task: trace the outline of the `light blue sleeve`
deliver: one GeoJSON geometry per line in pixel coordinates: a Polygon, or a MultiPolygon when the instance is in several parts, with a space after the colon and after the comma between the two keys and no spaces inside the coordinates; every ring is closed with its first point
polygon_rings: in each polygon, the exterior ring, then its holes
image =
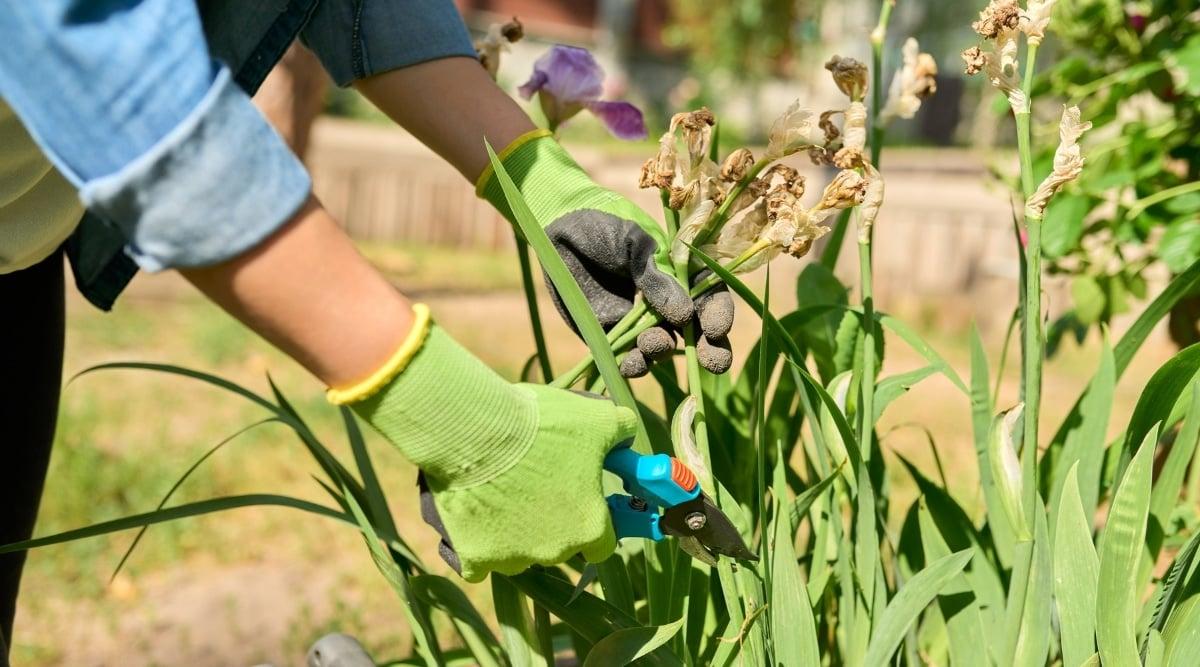
{"type": "Polygon", "coordinates": [[[302,35],[303,41],[314,51],[339,87],[348,85],[354,80],[431,60],[458,56],[475,58],[475,52],[470,36],[460,14],[451,0],[323,0],[318,6],[302,35]]]}
{"type": "Polygon", "coordinates": [[[53,163],[77,187],[83,204],[122,231],[128,241],[127,252],[146,270],[213,264],[235,256],[259,243],[290,218],[307,198],[311,183],[303,167],[233,81],[229,72],[209,55],[195,3],[187,0],[41,0],[7,3],[0,15],[0,92],[53,163]]]}

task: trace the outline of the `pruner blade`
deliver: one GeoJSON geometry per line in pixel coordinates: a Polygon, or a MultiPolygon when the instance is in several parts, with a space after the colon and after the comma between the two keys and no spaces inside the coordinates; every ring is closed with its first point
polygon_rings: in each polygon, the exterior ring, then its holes
{"type": "Polygon", "coordinates": [[[706,494],[702,493],[693,500],[668,508],[663,512],[660,524],[663,533],[679,538],[680,546],[689,554],[710,565],[715,564],[717,554],[747,561],[758,561],[759,557],[750,550],[730,520],[711,500],[706,494]]]}

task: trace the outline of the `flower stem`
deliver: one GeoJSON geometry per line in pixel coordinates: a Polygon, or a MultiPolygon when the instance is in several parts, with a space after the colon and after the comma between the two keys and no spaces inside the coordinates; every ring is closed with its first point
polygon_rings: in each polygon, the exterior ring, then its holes
{"type": "MultiPolygon", "coordinates": [[[[859,252],[861,295],[864,318],[863,375],[860,380],[862,395],[860,406],[860,424],[859,441],[864,464],[870,460],[872,447],[871,442],[874,424],[874,398],[876,374],[874,309],[871,242],[867,239],[858,241],[859,252]]],[[[866,474],[864,469],[857,474],[866,474]]]]}
{"type": "MultiPolygon", "coordinates": [[[[700,367],[696,350],[696,327],[694,319],[682,328],[685,343],[687,391],[694,399],[696,404],[695,415],[693,424],[696,444],[704,462],[706,470],[701,471],[701,484],[715,496],[715,489],[711,475],[712,466],[705,419],[704,397],[701,388],[700,367]]],[[[673,242],[679,231],[679,212],[669,207],[669,192],[663,189],[661,196],[669,239],[673,242]]],[[[684,256],[674,262],[675,278],[686,288],[690,283],[688,252],[684,256]]]]}
{"type": "Polygon", "coordinates": [[[693,246],[698,247],[708,242],[714,233],[718,232],[726,221],[731,211],[732,205],[744,190],[772,160],[764,159],[757,160],[730,190],[716,211],[700,230],[692,243],[693,246]]]}
{"type": "MultiPolygon", "coordinates": [[[[884,129],[879,121],[879,114],[882,107],[882,70],[883,48],[890,17],[895,4],[895,0],[883,0],[877,24],[870,36],[872,51],[871,84],[870,88],[871,96],[871,138],[870,142],[871,162],[878,170],[880,163],[884,129]]],[[[850,216],[850,209],[844,209],[838,217],[820,258],[820,263],[831,271],[835,269],[849,224],[850,216]]]]}
{"type": "MultiPolygon", "coordinates": [[[[1041,319],[1041,255],[1042,219],[1027,213],[1025,219],[1027,241],[1024,251],[1026,262],[1022,305],[1023,359],[1021,393],[1025,405],[1021,459],[1023,486],[1022,503],[1030,526],[1034,524],[1038,496],[1037,471],[1038,429],[1040,406],[1040,393],[1044,352],[1044,335],[1041,319]]],[[[1029,45],[1024,75],[1025,108],[1015,113],[1021,173],[1022,192],[1026,201],[1034,194],[1035,187],[1032,159],[1030,119],[1030,94],[1035,66],[1037,45],[1029,45]]]]}
{"type": "MultiPolygon", "coordinates": [[[[874,319],[872,242],[874,230],[872,226],[865,235],[860,233],[859,245],[860,287],[864,319],[863,376],[860,380],[862,399],[859,407],[861,414],[859,439],[864,470],[859,471],[860,476],[866,474],[865,465],[871,458],[874,423],[874,399],[876,376],[875,324],[874,319]]],[[[886,38],[886,32],[895,0],[884,0],[876,29],[871,33],[872,67],[870,122],[871,134],[870,145],[871,163],[877,170],[880,165],[884,133],[880,117],[883,104],[882,80],[883,76],[883,48],[886,38]]]]}
{"type": "MultiPolygon", "coordinates": [[[[701,488],[712,497],[718,508],[723,508],[728,501],[719,491],[711,472],[713,470],[705,414],[705,399],[702,388],[701,371],[696,346],[699,333],[695,317],[683,328],[686,367],[687,391],[696,404],[692,427],[696,446],[704,463],[704,470],[699,471],[701,488]]],[[[729,559],[722,559],[717,563],[718,577],[725,600],[725,605],[731,625],[740,626],[746,617],[745,600],[738,580],[735,576],[729,559]]],[[[670,239],[673,243],[678,231],[678,212],[667,206],[668,192],[662,191],[663,208],[670,239]]],[[[689,266],[690,251],[673,264],[676,278],[685,287],[690,283],[689,266]]],[[[741,190],[731,191],[720,211],[709,222],[719,217],[741,190]]],[[[756,176],[758,169],[752,168],[738,184],[743,186],[756,176]]],[[[695,246],[701,242],[698,235],[695,246]]],[[[714,225],[712,229],[719,229],[719,225],[714,225]]],[[[755,167],[761,168],[756,162],[755,167]]]]}
{"type": "Polygon", "coordinates": [[[894,0],[884,0],[881,9],[877,26],[871,35],[872,57],[871,73],[872,77],[871,90],[871,136],[870,147],[872,164],[878,169],[880,165],[881,151],[884,129],[879,119],[883,104],[883,92],[882,85],[883,71],[882,67],[883,53],[887,27],[894,4],[894,0]]]}
{"type": "Polygon", "coordinates": [[[528,252],[528,243],[519,234],[515,234],[516,248],[521,270],[522,282],[534,338],[538,360],[543,382],[550,382],[554,376],[551,367],[538,305],[531,264],[528,252]]]}

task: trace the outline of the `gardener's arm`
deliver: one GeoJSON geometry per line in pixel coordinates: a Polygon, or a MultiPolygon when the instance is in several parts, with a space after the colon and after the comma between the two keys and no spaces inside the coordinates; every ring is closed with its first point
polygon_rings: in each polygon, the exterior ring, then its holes
{"type": "Polygon", "coordinates": [[[209,56],[195,3],[172,0],[43,0],[6,4],[0,16],[0,92],[56,167],[77,189],[84,204],[125,233],[128,253],[145,269],[212,264],[233,257],[256,245],[290,219],[308,197],[309,179],[304,169],[233,81],[228,70],[209,56]]]}
{"type": "MultiPolygon", "coordinates": [[[[698,347],[701,363],[714,373],[727,371],[732,359],[726,338],[732,324],[733,303],[724,290],[713,291],[694,302],[675,279],[661,227],[630,200],[596,184],[547,132],[538,131],[518,104],[500,88],[474,58],[450,57],[399,68],[355,81],[354,85],[379,108],[441,155],[477,187],[477,192],[511,220],[511,212],[491,169],[483,138],[490,142],[581,286],[602,325],[610,329],[631,309],[635,293],[640,292],[650,307],[676,328],[684,326],[698,312],[702,333],[698,347]]],[[[673,335],[663,328],[653,328],[638,338],[638,345],[625,356],[621,371],[629,377],[647,373],[649,360],[673,349],[673,335]]],[[[570,319],[556,299],[561,314],[570,319]]]]}
{"type": "Polygon", "coordinates": [[[291,221],[260,245],[227,262],[179,271],[208,297],[301,364],[329,387],[346,386],[365,378],[382,365],[406,337],[412,323],[411,304],[364,259],[329,214],[314,200],[310,200],[291,221]]]}
{"type": "Polygon", "coordinates": [[[329,400],[350,407],[396,446],[421,469],[432,504],[422,503],[422,512],[442,533],[441,555],[468,580],[479,581],[491,570],[513,575],[536,563],[557,564],[579,553],[593,561],[605,559],[615,547],[615,536],[601,489],[602,462],[609,449],[633,438],[637,423],[633,412],[610,402],[540,385],[512,385],[478,360],[433,323],[425,306],[413,306],[364,260],[326,212],[313,200],[288,224],[249,253],[209,267],[182,270],[183,274],[210,298],[308,368],[330,386],[329,400]]]}
{"type": "Polygon", "coordinates": [[[476,182],[489,163],[482,139],[487,139],[498,152],[522,135],[537,128],[523,109],[494,82],[475,58],[451,57],[394,70],[356,81],[354,86],[380,109],[455,167],[472,183],[476,182]]]}

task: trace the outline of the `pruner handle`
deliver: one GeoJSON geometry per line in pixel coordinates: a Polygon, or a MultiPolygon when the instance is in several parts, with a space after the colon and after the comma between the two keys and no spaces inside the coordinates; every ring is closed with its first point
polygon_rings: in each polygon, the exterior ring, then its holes
{"type": "Polygon", "coordinates": [[[628,447],[620,447],[609,452],[604,461],[604,468],[618,475],[622,480],[625,491],[632,495],[645,500],[651,505],[668,508],[693,500],[701,494],[700,484],[692,471],[679,460],[666,454],[643,455],[628,447]]]}
{"type": "Polygon", "coordinates": [[[644,501],[640,502],[632,496],[620,494],[611,494],[606,499],[617,539],[621,539],[633,537],[650,539],[656,541],[660,541],[665,538],[659,525],[661,516],[647,505],[644,501]]]}

